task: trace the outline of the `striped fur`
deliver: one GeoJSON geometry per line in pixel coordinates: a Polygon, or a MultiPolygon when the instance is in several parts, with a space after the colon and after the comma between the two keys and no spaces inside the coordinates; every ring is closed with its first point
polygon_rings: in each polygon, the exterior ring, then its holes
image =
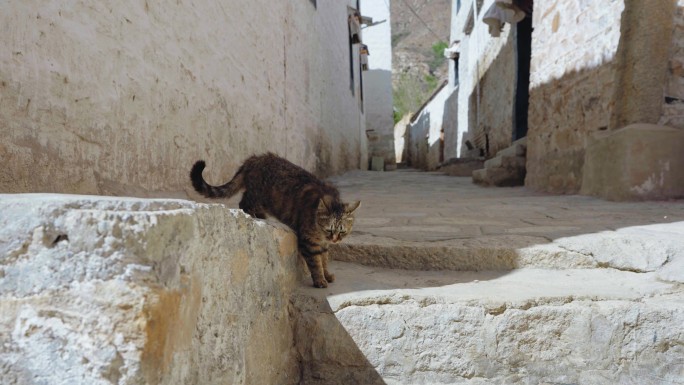
{"type": "Polygon", "coordinates": [[[309,267],[314,285],[321,288],[334,281],[334,275],[327,270],[329,244],[338,242],[351,233],[354,219],[353,211],[359,207],[360,202],[346,204],[341,201],[339,191],[331,184],[322,181],[307,171],[282,158],[270,153],[254,156],[247,159],[229,182],[220,186],[209,185],[201,176],[205,166],[205,161],[198,161],[192,168],[190,176],[194,189],[207,198],[230,198],[238,192],[244,190],[239,207],[252,216],[263,219],[268,215],[273,216],[291,228],[297,234],[299,251],[309,267]]]}

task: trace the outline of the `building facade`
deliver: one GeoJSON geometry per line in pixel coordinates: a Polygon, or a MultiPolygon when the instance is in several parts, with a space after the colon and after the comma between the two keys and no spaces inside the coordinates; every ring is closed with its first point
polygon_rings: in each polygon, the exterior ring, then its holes
{"type": "Polygon", "coordinates": [[[368,135],[369,157],[383,157],[385,169],[394,169],[396,163],[393,124],[392,63],[390,0],[361,0],[361,14],[368,19],[368,24],[362,25],[363,43],[367,48],[367,65],[363,74],[364,100],[364,112],[366,119],[366,128],[368,135]]]}
{"type": "Polygon", "coordinates": [[[49,6],[37,1],[5,2],[0,5],[0,120],[2,170],[0,174],[0,192],[54,192],[117,195],[159,196],[185,196],[190,189],[187,175],[194,160],[206,159],[208,166],[205,176],[212,183],[224,182],[247,156],[268,151],[277,153],[323,177],[367,165],[367,140],[361,88],[359,45],[353,42],[349,20],[350,11],[359,7],[358,1],[301,0],[284,2],[258,1],[246,2],[118,2],[114,4],[85,4],[62,1],[51,2],[49,6]]]}
{"type": "Polygon", "coordinates": [[[681,118],[683,109],[682,84],[683,1],[672,0],[650,3],[636,0],[568,1],[537,2],[505,0],[456,0],[453,5],[450,56],[451,63],[449,85],[453,93],[447,100],[445,119],[445,151],[447,157],[482,156],[489,159],[518,139],[527,137],[527,174],[525,185],[536,190],[562,194],[583,193],[613,199],[655,199],[684,196],[684,158],[668,144],[681,143],[684,126],[681,118]],[[661,148],[641,157],[632,156],[638,147],[661,148]],[[505,13],[510,5],[516,5],[521,19],[505,13]],[[606,178],[610,174],[627,175],[619,178],[606,178]],[[597,153],[609,151],[607,157],[597,153]]]}

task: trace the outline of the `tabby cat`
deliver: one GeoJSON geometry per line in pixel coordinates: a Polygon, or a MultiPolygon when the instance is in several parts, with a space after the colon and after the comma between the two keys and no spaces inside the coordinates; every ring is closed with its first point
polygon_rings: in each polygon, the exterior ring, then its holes
{"type": "Polygon", "coordinates": [[[298,239],[298,249],[307,264],[315,287],[324,288],[336,278],[328,270],[328,248],[330,243],[337,243],[351,232],[354,219],[354,212],[360,205],[359,201],[347,205],[340,200],[339,191],[331,184],[321,181],[312,174],[288,161],[271,153],[247,158],[230,182],[220,186],[211,186],[201,177],[206,164],[201,160],[196,162],[192,168],[190,176],[194,189],[205,197],[212,198],[229,198],[244,188],[239,207],[247,213],[257,218],[265,219],[266,215],[273,216],[294,230],[298,239]]]}

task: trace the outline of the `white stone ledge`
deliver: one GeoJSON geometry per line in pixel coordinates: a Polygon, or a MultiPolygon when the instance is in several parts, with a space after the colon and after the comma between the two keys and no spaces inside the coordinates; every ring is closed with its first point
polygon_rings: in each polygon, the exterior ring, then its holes
{"type": "Polygon", "coordinates": [[[657,273],[637,273],[606,269],[546,270],[538,269],[523,269],[510,272],[442,272],[438,279],[433,272],[412,272],[398,275],[391,271],[367,268],[338,264],[335,268],[341,283],[363,275],[373,277],[375,286],[401,287],[415,285],[413,289],[353,290],[359,283],[348,282],[348,289],[335,287],[337,294],[328,299],[338,319],[387,384],[528,384],[532,383],[653,384],[678,383],[684,368],[684,309],[682,305],[683,290],[681,285],[659,281],[657,273]]]}

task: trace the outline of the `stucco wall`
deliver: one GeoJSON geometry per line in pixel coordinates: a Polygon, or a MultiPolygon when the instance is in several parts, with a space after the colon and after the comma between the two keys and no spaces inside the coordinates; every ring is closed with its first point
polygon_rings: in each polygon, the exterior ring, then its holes
{"type": "Polygon", "coordinates": [[[409,144],[407,157],[408,156],[409,164],[413,167],[429,170],[435,170],[440,161],[440,136],[441,132],[446,100],[449,95],[448,87],[444,86],[435,91],[431,99],[407,126],[409,144]]]}
{"type": "Polygon", "coordinates": [[[110,4],[57,1],[50,4],[31,0],[1,3],[0,8],[0,156],[4,164],[0,174],[0,192],[45,191],[123,195],[184,195],[189,189],[187,172],[194,161],[203,157],[208,163],[207,178],[214,182],[224,181],[248,155],[270,150],[324,176],[359,167],[366,157],[365,120],[360,110],[358,57],[354,57],[355,93],[351,92],[346,5],[355,5],[356,1],[319,1],[315,9],[310,1],[286,2],[256,1],[240,3],[228,2],[163,1],[159,2],[124,1],[110,4]]]}
{"type": "Polygon", "coordinates": [[[586,142],[588,135],[609,128],[616,71],[615,63],[620,37],[622,12],[624,8],[624,0],[611,0],[602,2],[567,1],[535,2],[533,24],[528,141],[526,185],[538,190],[561,193],[576,193],[581,184],[586,142]]]}
{"type": "Polygon", "coordinates": [[[384,0],[362,0],[360,9],[363,16],[371,17],[376,25],[363,27],[363,43],[368,46],[370,54],[368,58],[368,71],[363,71],[364,93],[364,112],[366,119],[366,128],[369,132],[369,156],[379,156],[384,158],[385,165],[393,166],[396,162],[394,140],[393,102],[392,87],[392,65],[391,24],[389,2],[384,0]]]}
{"type": "Polygon", "coordinates": [[[457,108],[457,118],[451,118],[445,121],[445,134],[448,157],[465,156],[465,140],[485,152],[487,145],[486,135],[489,141],[489,156],[495,156],[496,152],[512,143],[513,113],[516,73],[515,41],[512,27],[506,23],[499,37],[493,38],[489,33],[487,24],[482,22],[482,18],[487,9],[493,4],[495,0],[485,0],[479,9],[474,0],[466,0],[461,2],[460,12],[452,10],[451,41],[460,41],[459,49],[460,55],[458,73],[459,84],[456,88],[453,64],[449,76],[449,87],[458,94],[456,101],[450,101],[451,108],[457,108]],[[468,35],[464,31],[468,23],[471,10],[473,17],[473,29],[468,35]]]}

